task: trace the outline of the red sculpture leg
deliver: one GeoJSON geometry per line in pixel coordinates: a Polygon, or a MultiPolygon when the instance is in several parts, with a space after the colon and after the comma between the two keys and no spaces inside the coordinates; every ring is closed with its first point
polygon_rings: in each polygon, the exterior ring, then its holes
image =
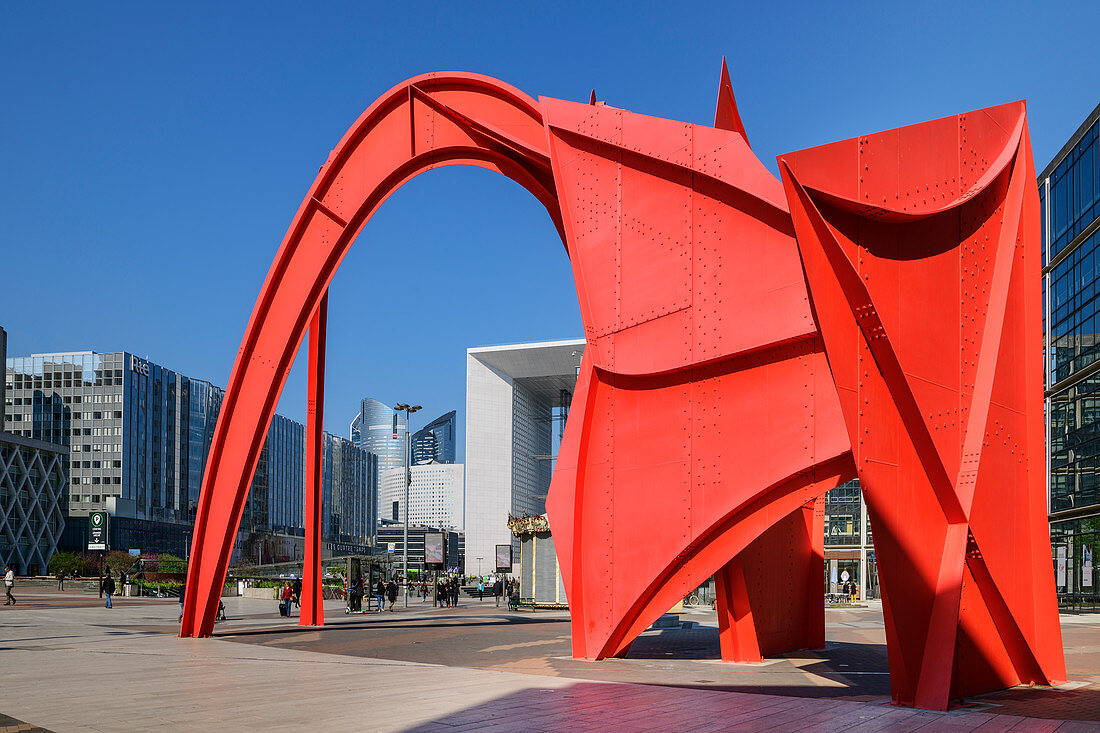
{"type": "Polygon", "coordinates": [[[716,606],[719,628],[720,656],[724,661],[744,663],[762,662],[763,658],[758,640],[756,624],[748,595],[748,590],[739,555],[731,560],[714,575],[716,586],[716,606]]]}
{"type": "Polygon", "coordinates": [[[349,247],[372,214],[399,185],[418,174],[434,167],[463,163],[501,172],[532,192],[545,205],[556,227],[561,228],[542,117],[535,101],[504,83],[474,74],[428,74],[398,85],[364,112],[322,166],[291,225],[259,295],[232,371],[208,456],[195,522],[181,636],[208,636],[212,631],[221,589],[246,498],[262,445],[289,370],[311,319],[349,247]]]}
{"type": "Polygon", "coordinates": [[[1051,683],[1065,678],[1045,508],[1038,200],[1023,103],[1013,103],[781,156],[780,163],[815,313],[823,335],[872,522],[887,632],[893,698],[899,703],[944,710],[950,700],[1021,683],[1051,683]]]}
{"type": "MultiPolygon", "coordinates": [[[[326,290],[309,326],[308,348],[306,454],[305,509],[305,544],[301,606],[299,626],[324,626],[324,621],[320,547],[321,537],[323,418],[328,294],[326,290]]],[[[348,578],[348,584],[355,580],[348,578]]]]}

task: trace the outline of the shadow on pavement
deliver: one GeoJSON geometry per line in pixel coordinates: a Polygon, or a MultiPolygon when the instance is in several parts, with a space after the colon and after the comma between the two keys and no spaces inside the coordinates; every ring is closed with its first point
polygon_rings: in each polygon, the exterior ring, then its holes
{"type": "Polygon", "coordinates": [[[223,628],[213,636],[260,636],[276,634],[290,634],[302,632],[338,632],[344,630],[398,630],[444,628],[448,629],[461,628],[523,626],[556,623],[568,625],[568,620],[550,618],[542,619],[531,619],[502,616],[495,617],[491,620],[480,620],[470,621],[468,617],[459,616],[451,618],[396,618],[385,621],[352,621],[317,627],[290,625],[275,628],[269,627],[258,629],[239,629],[223,628]]]}

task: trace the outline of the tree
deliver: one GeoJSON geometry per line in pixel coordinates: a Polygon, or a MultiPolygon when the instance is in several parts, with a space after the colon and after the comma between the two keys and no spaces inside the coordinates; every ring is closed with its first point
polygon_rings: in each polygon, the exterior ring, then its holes
{"type": "Polygon", "coordinates": [[[157,571],[163,573],[185,573],[187,569],[187,563],[183,558],[167,553],[159,555],[157,559],[158,562],[157,571]]]}
{"type": "Polygon", "coordinates": [[[83,560],[73,552],[56,552],[50,559],[48,565],[49,573],[55,575],[59,573],[66,575],[73,573],[77,573],[83,560]]]}
{"type": "Polygon", "coordinates": [[[107,553],[106,560],[107,566],[114,575],[118,575],[123,572],[128,570],[135,564],[136,559],[128,553],[123,551],[115,550],[107,553]]]}

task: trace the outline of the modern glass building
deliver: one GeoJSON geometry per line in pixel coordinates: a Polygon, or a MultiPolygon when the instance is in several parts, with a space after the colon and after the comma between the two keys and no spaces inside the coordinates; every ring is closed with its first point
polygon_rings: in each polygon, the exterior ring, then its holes
{"type": "MultiPolygon", "coordinates": [[[[46,573],[49,559],[56,551],[66,528],[65,513],[68,496],[68,449],[63,445],[0,431],[0,567],[10,565],[17,575],[34,575],[46,573]]],[[[0,380],[0,404],[8,410],[13,400],[5,394],[5,380],[0,380]]],[[[6,332],[0,327],[0,363],[6,359],[6,332]]]]}
{"type": "Polygon", "coordinates": [[[453,464],[456,460],[456,411],[452,411],[437,418],[424,427],[413,434],[411,439],[412,465],[420,465],[432,463],[453,464]]]}
{"type": "Polygon", "coordinates": [[[1043,293],[1049,463],[1049,508],[1056,583],[1060,602],[1069,605],[1100,605],[1100,581],[1093,556],[1100,543],[1100,336],[1100,204],[1100,109],[1098,105],[1038,177],[1042,219],[1043,293]]]}
{"type": "Polygon", "coordinates": [[[880,598],[877,569],[870,522],[858,479],[845,483],[826,493],[824,524],[825,586],[827,593],[840,593],[844,583],[850,580],[857,586],[860,600],[880,598]]]}
{"type": "Polygon", "coordinates": [[[403,413],[395,419],[396,412],[389,405],[369,397],[361,399],[361,411],[351,425],[351,439],[361,448],[377,456],[379,471],[405,466],[405,451],[407,424],[403,413]]]}
{"type": "MultiPolygon", "coordinates": [[[[187,377],[128,352],[100,353],[89,351],[31,355],[6,360],[4,426],[17,436],[63,444],[70,450],[71,487],[68,498],[68,516],[83,517],[93,510],[111,509],[122,518],[190,526],[194,521],[205,464],[224,391],[208,382],[187,377]]],[[[269,428],[242,518],[241,535],[300,537],[304,535],[303,507],[305,427],[301,424],[276,414],[269,428]]],[[[375,460],[347,440],[326,434],[323,491],[325,540],[368,545],[374,536],[375,460]]],[[[141,548],[180,552],[184,548],[141,548]]]]}

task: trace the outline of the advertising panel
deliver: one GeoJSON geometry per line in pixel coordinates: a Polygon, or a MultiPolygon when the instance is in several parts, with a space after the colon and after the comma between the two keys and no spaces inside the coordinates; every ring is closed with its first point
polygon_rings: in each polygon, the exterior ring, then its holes
{"type": "Polygon", "coordinates": [[[497,572],[512,572],[512,554],[513,548],[511,544],[499,544],[495,546],[496,568],[497,572]]]}
{"type": "Polygon", "coordinates": [[[425,561],[425,568],[431,570],[442,570],[445,565],[445,539],[443,533],[426,533],[424,541],[425,561]]]}

